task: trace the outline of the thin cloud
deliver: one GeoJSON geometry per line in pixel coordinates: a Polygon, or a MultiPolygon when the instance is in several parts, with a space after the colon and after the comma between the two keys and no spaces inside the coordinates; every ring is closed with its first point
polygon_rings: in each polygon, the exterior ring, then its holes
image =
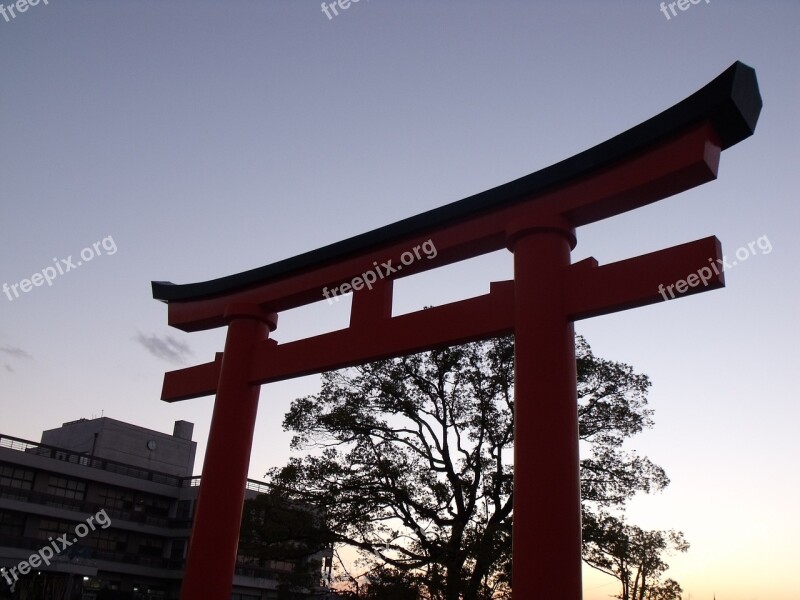
{"type": "Polygon", "coordinates": [[[187,344],[169,335],[160,336],[156,334],[146,335],[140,332],[134,339],[155,357],[174,363],[185,363],[188,356],[193,354],[187,344]]]}
{"type": "Polygon", "coordinates": [[[6,364],[4,365],[6,370],[7,371],[11,373],[15,373],[15,371],[10,365],[6,364]]]}
{"type": "Polygon", "coordinates": [[[0,346],[0,352],[7,354],[15,358],[20,359],[26,359],[31,360],[33,357],[28,353],[22,349],[18,347],[12,346],[0,346]]]}

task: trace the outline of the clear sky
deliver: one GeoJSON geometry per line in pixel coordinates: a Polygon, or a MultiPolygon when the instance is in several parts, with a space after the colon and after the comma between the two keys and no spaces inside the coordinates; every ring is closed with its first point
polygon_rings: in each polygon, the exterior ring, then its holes
{"type": "MultiPolygon", "coordinates": [[[[150,297],[150,280],[195,282],[257,267],[390,223],[533,172],[603,141],[680,101],[739,59],[756,68],[765,105],[755,136],[723,153],[719,180],[632,213],[579,229],[574,261],[594,255],[602,264],[716,234],[729,257],[752,241],[767,239],[726,275],[726,289],[578,323],[597,355],[628,363],[651,376],[656,425],[629,445],[665,467],[673,482],[662,495],[634,500],[629,517],[644,527],[681,529],[693,546],[687,555],[673,558],[671,573],[696,600],[800,600],[797,552],[800,443],[796,385],[798,322],[798,178],[800,5],[796,0],[705,0],[667,19],[655,0],[580,2],[360,0],[330,18],[311,0],[114,0],[45,0],[0,22],[0,283],[14,284],[43,271],[52,279],[14,297],[0,296],[0,432],[33,440],[64,421],[103,415],[168,432],[176,419],[193,420],[202,458],[213,398],[168,405],[159,400],[163,371],[209,360],[223,347],[224,331],[184,334],[166,326],[166,307],[150,297]]],[[[400,284],[397,312],[486,292],[490,281],[511,277],[510,253],[502,252],[400,284]]],[[[293,398],[317,391],[317,377],[264,387],[250,472],[256,478],[287,459],[289,435],[281,431],[282,416],[293,398]]],[[[347,301],[286,313],[274,338],[285,341],[347,324],[347,301]]],[[[608,579],[586,572],[585,599],[601,600],[617,589],[608,579]]]]}

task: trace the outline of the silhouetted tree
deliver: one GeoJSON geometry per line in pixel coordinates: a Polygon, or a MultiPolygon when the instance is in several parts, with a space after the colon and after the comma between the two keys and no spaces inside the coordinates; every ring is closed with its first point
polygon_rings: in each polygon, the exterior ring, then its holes
{"type": "MultiPolygon", "coordinates": [[[[294,432],[292,448],[316,453],[291,459],[286,467],[271,470],[272,481],[295,497],[321,510],[336,541],[364,550],[375,564],[415,577],[426,599],[473,600],[502,597],[510,585],[512,508],[513,504],[514,358],[513,338],[507,337],[372,363],[344,371],[324,373],[321,393],[295,400],[284,420],[284,427],[294,432]]],[[[669,482],[663,470],[645,458],[622,450],[623,441],[652,425],[651,411],[646,408],[647,376],[635,374],[629,366],[596,358],[580,336],[577,340],[580,436],[590,450],[582,462],[582,494],[585,513],[621,505],[637,492],[661,489],[669,482]]]]}
{"type": "Polygon", "coordinates": [[[680,585],[672,579],[661,580],[669,566],[664,560],[664,556],[672,552],[687,552],[689,545],[680,531],[646,531],[634,525],[626,524],[622,519],[606,514],[596,515],[584,515],[584,560],[593,567],[618,579],[622,585],[622,591],[616,597],[622,600],[680,600],[682,592],[680,585]]]}

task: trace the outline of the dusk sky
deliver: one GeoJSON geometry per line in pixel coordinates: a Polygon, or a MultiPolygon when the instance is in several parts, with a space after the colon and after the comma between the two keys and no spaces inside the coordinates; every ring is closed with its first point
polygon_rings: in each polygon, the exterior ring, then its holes
{"type": "MultiPolygon", "coordinates": [[[[627,444],[665,468],[672,482],[662,494],[634,499],[627,514],[642,527],[680,529],[692,545],[687,554],[670,558],[669,573],[697,600],[800,600],[798,434],[798,277],[800,94],[800,1],[703,0],[673,15],[655,0],[588,2],[362,0],[328,17],[319,2],[304,0],[93,0],[42,0],[22,13],[0,13],[0,281],[9,291],[0,294],[0,433],[34,440],[63,422],[102,415],[171,433],[174,420],[194,421],[200,474],[213,397],[167,405],[159,400],[164,371],[212,360],[224,344],[224,330],[186,334],[167,326],[167,306],[151,298],[150,281],[200,282],[278,261],[413,215],[529,174],[605,140],[677,103],[739,60],[755,68],[764,104],[755,135],[723,153],[718,180],[641,209],[579,229],[573,262],[592,255],[604,264],[716,234],[734,265],[725,275],[727,288],[577,323],[597,356],[627,363],[651,377],[655,426],[627,444]],[[39,286],[19,287],[38,273],[39,286]]],[[[397,285],[395,314],[488,292],[488,282],[512,278],[512,255],[505,251],[403,280],[397,285]]],[[[250,475],[258,479],[291,456],[281,421],[292,399],[318,391],[318,376],[263,387],[250,475]]],[[[347,325],[349,300],[282,313],[274,338],[282,342],[347,325]]],[[[584,599],[601,600],[618,591],[618,583],[586,568],[584,599]]]]}

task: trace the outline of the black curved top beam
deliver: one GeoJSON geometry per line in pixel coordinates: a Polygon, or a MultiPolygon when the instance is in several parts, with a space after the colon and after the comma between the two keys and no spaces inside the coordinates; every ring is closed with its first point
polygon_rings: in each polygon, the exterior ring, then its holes
{"type": "Polygon", "coordinates": [[[652,118],[598,145],[543,169],[491,189],[379,228],[269,265],[208,281],[188,284],[153,281],[152,286],[153,297],[164,302],[190,301],[223,295],[272,281],[298,271],[343,259],[351,255],[403,238],[418,234],[427,229],[506,205],[575,179],[633,154],[696,123],[712,122],[723,150],[753,135],[762,106],[762,102],[754,69],[738,61],[723,73],[692,95],[652,118]]]}

